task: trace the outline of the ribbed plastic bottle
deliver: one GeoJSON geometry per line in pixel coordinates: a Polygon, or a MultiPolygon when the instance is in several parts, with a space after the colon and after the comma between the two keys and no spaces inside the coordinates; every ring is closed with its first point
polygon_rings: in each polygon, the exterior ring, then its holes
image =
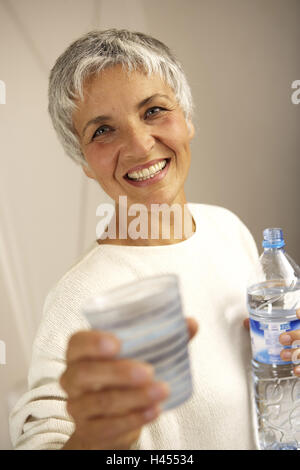
{"type": "Polygon", "coordinates": [[[250,320],[250,329],[252,349],[252,364],[254,396],[256,415],[256,432],[258,444],[261,450],[300,450],[300,378],[293,373],[293,369],[298,361],[296,347],[300,348],[300,341],[292,341],[291,346],[283,346],[279,341],[279,336],[283,333],[300,328],[300,321],[297,317],[296,310],[300,308],[300,268],[285,251],[285,244],[282,230],[278,228],[266,228],[263,233],[263,252],[249,282],[247,292],[247,301],[250,320]],[[289,362],[285,361],[281,358],[280,353],[285,348],[291,349],[292,356],[289,362]]]}

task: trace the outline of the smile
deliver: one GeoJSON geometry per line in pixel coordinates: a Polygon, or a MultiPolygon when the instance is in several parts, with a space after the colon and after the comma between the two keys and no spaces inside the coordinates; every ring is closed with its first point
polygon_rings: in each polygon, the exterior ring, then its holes
{"type": "Polygon", "coordinates": [[[127,173],[124,178],[130,183],[136,186],[144,186],[158,181],[163,178],[166,174],[169,168],[170,164],[170,159],[164,159],[155,164],[148,167],[140,170],[127,173]]]}
{"type": "Polygon", "coordinates": [[[153,165],[150,166],[150,167],[143,169],[139,171],[135,171],[130,173],[127,173],[128,178],[136,181],[140,181],[154,177],[154,175],[161,171],[166,165],[167,164],[167,160],[163,160],[153,165]]]}

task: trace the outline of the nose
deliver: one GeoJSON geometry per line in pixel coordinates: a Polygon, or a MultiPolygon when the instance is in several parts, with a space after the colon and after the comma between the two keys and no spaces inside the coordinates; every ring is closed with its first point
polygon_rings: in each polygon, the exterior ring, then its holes
{"type": "Polygon", "coordinates": [[[122,151],[123,157],[129,161],[138,159],[140,160],[149,155],[155,144],[155,139],[152,133],[151,126],[148,125],[142,122],[136,123],[130,123],[125,130],[124,143],[122,151]]]}

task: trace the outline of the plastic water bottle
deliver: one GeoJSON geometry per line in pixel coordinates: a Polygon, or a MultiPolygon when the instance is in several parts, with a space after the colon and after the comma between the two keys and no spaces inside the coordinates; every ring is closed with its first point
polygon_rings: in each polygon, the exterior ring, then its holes
{"type": "Polygon", "coordinates": [[[283,361],[280,356],[280,351],[285,348],[279,341],[279,336],[283,333],[300,328],[300,321],[296,315],[296,311],[300,306],[300,269],[284,249],[285,244],[281,228],[267,228],[263,233],[264,238],[263,243],[264,250],[248,285],[247,294],[247,301],[250,318],[250,327],[252,350],[252,362],[254,397],[256,413],[256,424],[257,438],[260,449],[265,450],[300,450],[300,378],[294,375],[293,368],[297,362],[295,347],[300,347],[299,341],[295,341],[291,346],[292,357],[290,362],[283,361]]]}

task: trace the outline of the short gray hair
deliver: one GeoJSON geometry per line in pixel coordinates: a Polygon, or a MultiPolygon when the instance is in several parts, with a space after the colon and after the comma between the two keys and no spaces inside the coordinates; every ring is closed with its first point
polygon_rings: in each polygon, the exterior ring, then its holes
{"type": "Polygon", "coordinates": [[[83,86],[85,79],[109,67],[119,64],[131,71],[142,68],[149,75],[158,73],[162,78],[172,89],[187,121],[192,120],[193,108],[193,103],[191,91],[181,65],[167,46],[160,41],[144,33],[113,29],[102,31],[92,31],[73,42],[57,60],[51,71],[49,81],[49,104],[48,108],[54,128],[65,151],[76,163],[88,165],[82,153],[72,118],[73,113],[76,108],[75,99],[83,99],[83,86]]]}

